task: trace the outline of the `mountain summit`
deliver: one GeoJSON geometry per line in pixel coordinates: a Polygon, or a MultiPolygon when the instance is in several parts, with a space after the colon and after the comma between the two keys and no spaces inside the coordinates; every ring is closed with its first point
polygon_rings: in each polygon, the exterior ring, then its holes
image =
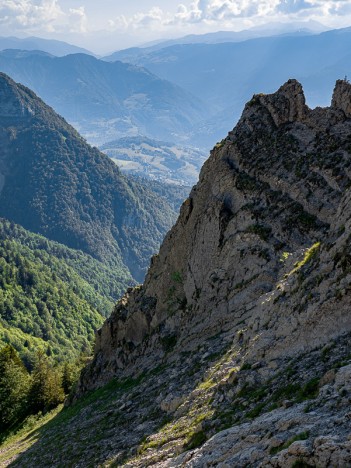
{"type": "Polygon", "coordinates": [[[177,222],[165,238],[158,255],[153,257],[144,285],[128,291],[97,335],[94,359],[83,373],[75,397],[82,399],[46,433],[43,441],[20,459],[22,466],[36,463],[58,465],[63,455],[54,449],[59,436],[65,449],[66,463],[74,462],[78,466],[112,464],[120,466],[197,467],[222,465],[286,467],[291,466],[346,466],[350,465],[349,393],[351,389],[350,310],[351,266],[350,234],[351,230],[350,192],[351,180],[351,85],[342,79],[336,83],[331,107],[311,109],[306,105],[301,85],[290,79],[273,95],[256,95],[248,102],[236,127],[212,151],[200,174],[200,179],[183,205],[177,222]],[[88,413],[95,423],[87,425],[88,413]]]}

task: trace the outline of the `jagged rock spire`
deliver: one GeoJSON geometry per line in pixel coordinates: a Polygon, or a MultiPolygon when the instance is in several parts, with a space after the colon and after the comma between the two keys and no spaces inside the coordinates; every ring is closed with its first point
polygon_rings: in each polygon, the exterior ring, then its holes
{"type": "Polygon", "coordinates": [[[334,90],[332,100],[331,107],[335,109],[340,109],[345,113],[346,117],[351,118],[351,85],[346,78],[343,80],[337,80],[334,90]]]}
{"type": "Polygon", "coordinates": [[[302,86],[296,79],[289,79],[286,83],[279,88],[275,93],[264,95],[266,94],[260,94],[254,95],[251,101],[246,106],[242,118],[244,119],[252,114],[252,108],[255,104],[260,105],[268,110],[276,126],[282,125],[282,124],[305,120],[309,110],[306,104],[302,86]]]}
{"type": "Polygon", "coordinates": [[[305,102],[305,98],[302,86],[296,79],[290,79],[282,86],[281,86],[277,92],[266,97],[267,101],[267,105],[271,110],[272,116],[276,124],[279,125],[285,123],[304,120],[306,116],[308,109],[305,102]]]}

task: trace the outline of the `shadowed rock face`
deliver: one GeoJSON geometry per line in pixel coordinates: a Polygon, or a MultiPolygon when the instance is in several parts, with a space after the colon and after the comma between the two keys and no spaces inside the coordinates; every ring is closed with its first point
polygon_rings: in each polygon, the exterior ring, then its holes
{"type": "MultiPolygon", "coordinates": [[[[331,107],[310,109],[306,106],[300,83],[290,80],[272,95],[255,95],[247,105],[237,126],[212,151],[201,172],[199,181],[182,207],[178,221],[165,238],[158,255],[153,257],[144,285],[128,290],[96,337],[94,361],[83,372],[77,392],[78,396],[115,378],[142,377],[146,379],[137,390],[122,397],[129,404],[128,419],[148,421],[147,444],[139,445],[141,455],[132,459],[128,466],[202,466],[227,462],[235,466],[290,466],[301,458],[323,467],[334,452],[333,466],[349,466],[346,415],[348,402],[334,395],[351,390],[347,365],[350,359],[351,307],[351,120],[349,116],[351,84],[337,81],[331,107]],[[202,448],[194,450],[184,434],[193,423],[201,443],[210,439],[202,448]],[[154,426],[156,411],[166,412],[172,423],[154,426]],[[312,419],[305,416],[309,409],[303,401],[313,397],[315,412],[312,419]],[[288,449],[299,437],[298,429],[306,440],[288,449]],[[140,394],[149,407],[142,414],[140,394]],[[214,364],[205,364],[212,356],[218,356],[214,364]],[[164,374],[151,374],[161,366],[164,374]],[[341,422],[336,430],[333,420],[341,422]]],[[[130,441],[132,427],[120,422],[115,447],[137,447],[136,438],[130,441]]]]}

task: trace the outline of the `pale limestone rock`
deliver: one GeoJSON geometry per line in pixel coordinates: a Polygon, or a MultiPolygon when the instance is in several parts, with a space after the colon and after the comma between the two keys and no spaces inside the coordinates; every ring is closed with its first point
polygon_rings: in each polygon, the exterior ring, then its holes
{"type": "Polygon", "coordinates": [[[344,388],[348,391],[350,392],[351,390],[351,364],[349,365],[341,368],[336,374],[335,380],[335,384],[334,385],[337,390],[344,388]]]}
{"type": "MultiPolygon", "coordinates": [[[[219,340],[233,351],[233,355],[194,379],[189,372],[190,393],[180,402],[176,383],[157,400],[157,405],[176,418],[186,417],[194,399],[200,398],[206,386],[218,385],[212,400],[214,411],[232,401],[244,408],[253,408],[245,389],[268,385],[271,379],[291,359],[306,361],[308,354],[317,349],[324,354],[344,336],[351,333],[351,259],[349,241],[351,231],[350,148],[351,121],[349,113],[349,83],[337,82],[331,108],[310,110],[306,105],[301,86],[296,80],[290,80],[273,95],[256,95],[246,107],[239,122],[220,147],[215,148],[201,171],[200,180],[182,206],[177,223],[167,235],[158,255],[153,258],[144,285],[127,293],[97,335],[94,362],[83,373],[79,386],[79,393],[106,383],[112,377],[139,376],[162,363],[172,366],[174,379],[191,365],[202,367],[211,354],[211,340],[219,340]],[[254,364],[236,373],[230,373],[230,368],[239,368],[245,363],[254,364]]],[[[351,389],[351,365],[338,370],[321,373],[313,410],[309,410],[306,403],[282,404],[286,397],[277,403],[278,408],[213,435],[199,448],[177,456],[167,456],[181,450],[175,442],[141,457],[133,466],[146,466],[153,457],[163,460],[153,466],[259,466],[290,467],[300,458],[313,466],[350,466],[349,418],[345,393],[351,389]],[[285,444],[302,433],[308,434],[307,441],[295,440],[285,449],[285,444]],[[282,452],[273,456],[269,448],[278,447],[276,440],[281,440],[282,452]]],[[[305,383],[317,376],[312,365],[301,370],[305,383]]]]}
{"type": "Polygon", "coordinates": [[[311,455],[312,453],[312,449],[311,445],[309,441],[296,441],[291,444],[287,450],[288,454],[297,457],[301,458],[302,457],[307,457],[311,455]]]}
{"type": "Polygon", "coordinates": [[[259,100],[260,104],[267,107],[274,121],[277,126],[288,123],[302,121],[307,117],[308,109],[306,105],[302,87],[300,83],[295,80],[290,80],[282,86],[275,94],[259,96],[259,100]]]}
{"type": "Polygon", "coordinates": [[[335,88],[333,93],[332,102],[332,108],[341,110],[345,113],[346,117],[351,117],[351,84],[346,80],[337,80],[335,88]]]}
{"type": "Polygon", "coordinates": [[[184,399],[183,398],[179,396],[175,396],[171,394],[169,395],[168,395],[166,399],[165,399],[160,403],[160,407],[163,411],[171,413],[175,412],[179,406],[183,403],[184,399]]]}

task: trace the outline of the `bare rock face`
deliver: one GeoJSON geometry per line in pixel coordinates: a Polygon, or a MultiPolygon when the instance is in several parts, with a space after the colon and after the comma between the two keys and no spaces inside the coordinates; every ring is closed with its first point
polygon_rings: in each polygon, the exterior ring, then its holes
{"type": "MultiPolygon", "coordinates": [[[[301,85],[295,80],[290,80],[273,95],[256,95],[247,105],[237,126],[212,152],[201,172],[199,182],[182,206],[178,222],[168,234],[158,254],[153,259],[144,285],[127,293],[97,335],[95,366],[92,372],[94,383],[106,381],[123,369],[133,370],[132,364],[147,365],[143,356],[152,356],[155,361],[164,355],[160,342],[163,338],[174,337],[188,347],[241,321],[250,322],[253,329],[266,337],[255,345],[257,358],[295,353],[328,340],[351,326],[351,318],[346,311],[349,306],[348,296],[336,308],[332,290],[337,290],[335,257],[339,251],[346,248],[346,226],[349,222],[350,146],[351,123],[345,112],[351,104],[351,85],[345,82],[337,82],[331,108],[310,110],[306,105],[301,85]],[[310,249],[318,243],[318,274],[323,276],[319,285],[310,286],[312,298],[306,302],[306,290],[300,293],[294,270],[295,263],[302,262],[310,249]],[[262,334],[261,326],[265,322],[270,323],[269,330],[262,334]],[[333,319],[323,310],[333,308],[333,319]]],[[[88,388],[93,382],[88,378],[80,383],[88,388]]]]}
{"type": "Polygon", "coordinates": [[[290,80],[282,86],[275,94],[269,95],[255,95],[252,100],[248,104],[249,107],[256,103],[258,103],[264,107],[266,107],[270,113],[276,126],[291,122],[303,121],[307,116],[308,112],[308,108],[305,103],[305,98],[301,84],[295,80],[290,80]]]}
{"type": "MultiPolygon", "coordinates": [[[[324,386],[315,402],[316,407],[312,412],[304,402],[286,409],[282,408],[276,409],[259,417],[250,423],[241,424],[220,432],[214,436],[199,449],[186,452],[173,459],[169,459],[154,465],[160,468],[185,466],[193,468],[201,468],[205,466],[236,466],[241,467],[248,466],[278,468],[301,466],[326,468],[331,467],[348,467],[351,463],[351,442],[348,429],[350,414],[346,400],[338,403],[339,410],[335,411],[334,405],[338,399],[340,387],[336,384],[324,386]],[[324,433],[329,434],[324,436],[318,435],[324,433]]],[[[336,375],[342,379],[345,373],[349,374],[351,365],[339,370],[336,375]]],[[[350,382],[342,387],[345,393],[351,390],[350,382]]]]}
{"type": "MultiPolygon", "coordinates": [[[[182,207],[177,223],[167,235],[158,255],[153,257],[144,285],[128,291],[97,335],[94,360],[83,372],[78,388],[78,395],[107,383],[112,379],[145,378],[138,390],[128,395],[136,421],[139,395],[149,404],[142,417],[162,411],[172,420],[164,427],[158,422],[145,434],[146,440],[137,450],[138,456],[129,456],[129,466],[207,466],[291,466],[300,461],[315,466],[349,466],[348,401],[351,323],[351,85],[345,81],[337,81],[331,107],[311,110],[306,105],[301,86],[296,80],[290,80],[272,95],[255,95],[247,105],[237,125],[222,142],[216,145],[201,172],[199,181],[182,207]],[[194,451],[194,444],[202,445],[207,438],[207,443],[194,451]],[[162,376],[152,377],[162,367],[162,376]]],[[[120,425],[117,445],[125,447],[131,427],[120,425]]]]}
{"type": "Polygon", "coordinates": [[[339,109],[344,112],[346,117],[351,118],[351,87],[349,82],[345,80],[337,80],[332,99],[332,109],[339,109]]]}

